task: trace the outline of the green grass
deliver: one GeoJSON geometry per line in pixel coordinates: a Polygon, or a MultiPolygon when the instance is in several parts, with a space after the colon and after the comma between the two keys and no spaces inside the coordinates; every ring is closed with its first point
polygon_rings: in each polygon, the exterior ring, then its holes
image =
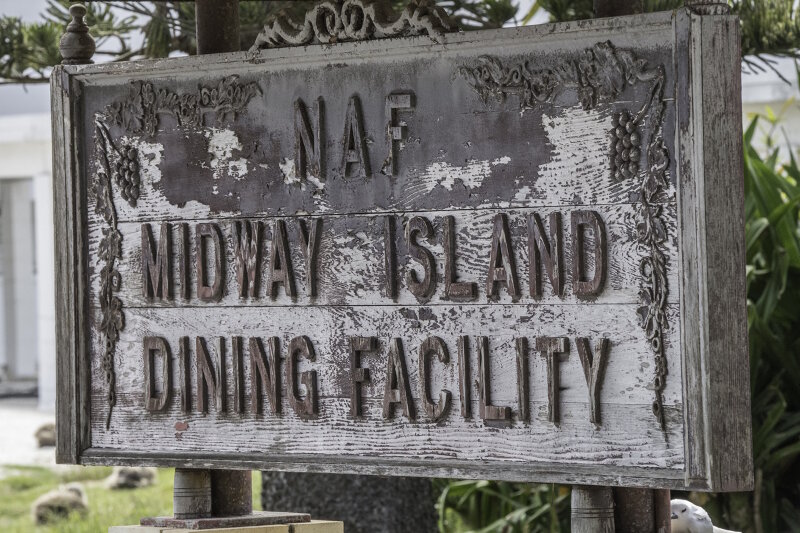
{"type": "MultiPolygon", "coordinates": [[[[144,516],[171,515],[172,509],[173,469],[159,469],[156,484],[150,487],[140,489],[111,491],[104,488],[102,480],[110,474],[112,468],[96,467],[75,467],[65,470],[51,470],[45,467],[0,467],[0,530],[4,533],[101,533],[107,531],[110,526],[136,524],[144,516]],[[31,517],[31,504],[41,495],[65,483],[74,481],[81,482],[85,487],[89,502],[89,513],[83,517],[77,514],[43,527],[35,527],[31,517]]],[[[255,472],[253,476],[253,489],[254,509],[259,509],[260,473],[255,472]]]]}

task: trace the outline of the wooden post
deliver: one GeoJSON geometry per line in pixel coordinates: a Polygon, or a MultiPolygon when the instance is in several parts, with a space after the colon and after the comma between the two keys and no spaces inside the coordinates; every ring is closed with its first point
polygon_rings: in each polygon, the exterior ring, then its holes
{"type": "Polygon", "coordinates": [[[615,529],[614,496],[610,487],[575,486],[572,491],[571,502],[571,533],[614,533],[615,529]]]}
{"type": "Polygon", "coordinates": [[[210,517],[212,513],[211,482],[211,477],[208,470],[176,468],[174,474],[173,501],[173,514],[175,518],[183,519],[202,518],[210,517]]]}

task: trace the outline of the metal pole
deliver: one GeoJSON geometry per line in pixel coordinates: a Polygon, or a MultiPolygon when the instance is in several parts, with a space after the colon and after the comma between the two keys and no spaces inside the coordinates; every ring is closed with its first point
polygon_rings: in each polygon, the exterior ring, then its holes
{"type": "Polygon", "coordinates": [[[643,12],[643,0],[594,0],[594,12],[596,18],[602,18],[629,15],[643,12]]]}
{"type": "MultiPolygon", "coordinates": [[[[195,0],[196,18],[197,55],[233,52],[241,50],[240,33],[239,0],[195,0]]],[[[209,470],[210,514],[215,517],[252,515],[252,471],[209,470]]],[[[176,482],[178,479],[178,470],[176,470],[176,482]]]]}
{"type": "Polygon", "coordinates": [[[211,480],[211,493],[212,515],[216,517],[252,515],[252,472],[236,470],[210,470],[211,480]]]}
{"type": "Polygon", "coordinates": [[[195,5],[196,15],[197,55],[241,51],[239,5],[238,0],[196,0],[195,5]]]}

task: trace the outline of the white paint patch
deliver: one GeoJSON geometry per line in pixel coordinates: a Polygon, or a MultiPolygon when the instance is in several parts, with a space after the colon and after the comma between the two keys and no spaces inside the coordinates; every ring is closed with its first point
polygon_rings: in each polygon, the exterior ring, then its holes
{"type": "Polygon", "coordinates": [[[310,175],[307,177],[307,181],[313,185],[318,189],[324,189],[324,182],[314,176],[310,175]]]}
{"type": "Polygon", "coordinates": [[[526,185],[519,188],[516,192],[514,197],[514,201],[524,202],[530,199],[532,191],[530,186],[526,185]]]}
{"type": "Polygon", "coordinates": [[[209,165],[213,173],[214,179],[219,179],[225,175],[230,176],[237,180],[243,179],[246,175],[248,171],[247,162],[246,158],[233,159],[233,150],[242,150],[242,146],[236,134],[230,129],[219,129],[211,128],[203,133],[208,140],[208,153],[212,156],[209,165]]]}
{"type": "Polygon", "coordinates": [[[324,189],[324,184],[321,180],[314,176],[310,175],[305,179],[298,175],[294,159],[284,158],[279,164],[279,168],[283,176],[284,183],[288,185],[300,185],[301,190],[305,191],[307,187],[307,183],[309,183],[319,190],[324,189]]]}
{"type": "Polygon", "coordinates": [[[301,181],[296,171],[296,167],[294,159],[284,158],[279,164],[279,168],[283,176],[284,183],[288,185],[299,185],[301,181]]]}
{"type": "MultiPolygon", "coordinates": [[[[115,206],[121,219],[126,219],[140,217],[143,210],[155,210],[159,207],[170,203],[161,191],[160,184],[162,177],[160,166],[164,157],[164,146],[160,143],[150,143],[138,138],[121,137],[120,145],[132,145],[138,152],[138,159],[141,182],[139,199],[135,208],[130,207],[121,197],[115,201],[115,206]]],[[[189,201],[180,208],[189,209],[199,217],[207,216],[210,211],[208,207],[196,201],[189,201]]],[[[118,193],[118,187],[113,184],[112,189],[118,193]]]]}
{"type": "Polygon", "coordinates": [[[479,161],[474,159],[463,166],[451,165],[444,162],[435,162],[429,165],[421,177],[421,181],[429,193],[437,186],[440,185],[451,192],[458,181],[467,189],[472,189],[480,187],[484,179],[490,176],[492,166],[505,165],[511,162],[511,157],[504,156],[491,161],[487,160],[479,161]]]}
{"type": "MultiPolygon", "coordinates": [[[[609,132],[612,126],[610,113],[593,110],[587,111],[578,106],[562,110],[553,116],[542,114],[542,125],[553,152],[552,157],[538,168],[539,179],[537,179],[534,192],[539,195],[555,190],[591,191],[594,187],[586,185],[593,184],[595,189],[600,189],[598,182],[606,183],[610,177],[608,166],[609,132]]],[[[589,201],[588,197],[583,199],[584,202],[589,201]]]]}

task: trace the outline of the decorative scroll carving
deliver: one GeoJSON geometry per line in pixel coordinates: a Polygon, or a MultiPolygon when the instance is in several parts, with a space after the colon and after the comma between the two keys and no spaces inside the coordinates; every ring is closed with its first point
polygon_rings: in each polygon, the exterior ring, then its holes
{"type": "Polygon", "coordinates": [[[438,42],[444,33],[458,30],[450,21],[444,11],[436,5],[434,0],[412,0],[399,16],[395,14],[389,0],[326,0],[319,3],[306,14],[302,22],[294,21],[285,16],[279,16],[260,32],[250,50],[252,52],[262,49],[313,44],[330,44],[339,42],[425,35],[438,42]]]}
{"type": "Polygon", "coordinates": [[[637,236],[640,244],[647,252],[639,264],[642,277],[640,296],[642,304],[638,310],[641,325],[646,333],[655,357],[656,366],[653,387],[655,394],[653,411],[664,430],[663,393],[666,385],[667,365],[663,342],[664,330],[668,328],[666,309],[668,292],[667,277],[667,258],[663,250],[663,244],[667,239],[666,223],[663,218],[663,206],[659,203],[663,194],[669,187],[667,172],[670,157],[664,141],[663,133],[665,73],[660,66],[649,101],[642,109],[635,120],[637,126],[646,114],[650,136],[647,146],[647,167],[643,176],[636,176],[640,179],[639,198],[636,215],[637,236]]]}
{"type": "Polygon", "coordinates": [[[625,87],[640,81],[651,81],[656,74],[648,69],[646,61],[636,58],[631,51],[618,50],[609,42],[601,42],[586,50],[577,58],[552,68],[540,69],[530,68],[535,61],[521,61],[511,66],[505,66],[497,57],[483,56],[478,58],[477,65],[460,67],[459,72],[485,102],[491,96],[503,102],[508,95],[519,95],[521,109],[533,108],[540,104],[551,103],[566,89],[577,89],[579,101],[585,110],[592,109],[601,101],[610,101],[618,97],[625,87]]]}
{"type": "Polygon", "coordinates": [[[116,394],[115,390],[116,380],[113,358],[119,333],[124,327],[124,317],[121,300],[113,294],[121,289],[121,276],[115,263],[122,258],[122,235],[117,226],[117,216],[111,186],[111,165],[109,159],[110,154],[118,153],[111,139],[106,126],[99,120],[95,121],[95,146],[98,169],[94,176],[91,189],[95,199],[95,212],[102,217],[107,226],[102,231],[103,235],[98,246],[98,258],[102,265],[100,275],[100,305],[102,317],[99,328],[104,340],[104,349],[102,365],[108,387],[107,400],[109,407],[106,422],[106,429],[110,426],[111,413],[116,403],[116,394]]]}
{"type": "Polygon", "coordinates": [[[668,260],[662,248],[667,236],[661,201],[669,186],[666,173],[669,165],[669,156],[663,136],[665,70],[662,65],[652,69],[645,60],[636,57],[632,51],[616,49],[611,42],[601,42],[586,50],[578,57],[552,68],[534,69],[535,60],[522,60],[509,66],[492,56],[479,56],[477,64],[461,66],[459,73],[484,101],[492,97],[503,103],[509,95],[518,95],[520,109],[530,109],[543,104],[551,104],[568,89],[574,89],[584,110],[592,110],[601,102],[613,102],[627,87],[642,83],[651,83],[648,100],[634,116],[628,111],[621,111],[613,115],[613,129],[610,133],[610,171],[614,180],[635,178],[640,180],[636,220],[637,240],[646,253],[640,262],[641,282],[640,294],[641,306],[636,310],[655,357],[655,367],[653,412],[664,430],[663,394],[666,384],[667,366],[663,343],[664,330],[668,328],[666,309],[668,291],[666,265],[668,260]],[[645,121],[650,135],[646,145],[639,128],[645,121]],[[641,164],[642,146],[646,146],[646,165],[643,173],[641,164]]]}
{"type": "Polygon", "coordinates": [[[106,421],[106,428],[110,427],[111,416],[116,403],[116,380],[114,358],[117,341],[125,323],[122,301],[114,294],[120,291],[122,280],[116,264],[122,260],[122,235],[118,228],[112,183],[117,185],[121,197],[132,207],[136,207],[140,194],[141,179],[139,153],[133,145],[113,141],[110,131],[112,124],[120,127],[125,134],[138,134],[155,135],[160,115],[170,115],[176,118],[180,128],[204,126],[207,113],[214,113],[217,123],[227,119],[235,120],[254,96],[261,93],[257,83],[240,84],[236,75],[223,78],[216,86],[201,86],[196,93],[178,94],[164,88],[156,88],[150,82],[133,81],[127,98],[111,104],[95,116],[95,160],[96,170],[89,189],[95,203],[95,212],[101,216],[106,225],[102,230],[103,235],[98,245],[98,258],[100,270],[100,290],[99,294],[101,318],[98,328],[103,338],[104,348],[102,365],[108,389],[107,394],[108,411],[106,421]]]}
{"type": "Polygon", "coordinates": [[[156,89],[151,82],[131,81],[129,95],[122,101],[112,103],[106,109],[105,113],[114,124],[120,126],[128,133],[154,135],[158,126],[160,115],[169,115],[175,118],[181,128],[205,126],[205,116],[209,113],[214,113],[218,124],[226,120],[235,120],[237,114],[241,113],[252,98],[262,93],[257,83],[240,84],[236,75],[223,78],[216,86],[199,87],[198,92],[179,94],[164,88],[156,89]]]}

